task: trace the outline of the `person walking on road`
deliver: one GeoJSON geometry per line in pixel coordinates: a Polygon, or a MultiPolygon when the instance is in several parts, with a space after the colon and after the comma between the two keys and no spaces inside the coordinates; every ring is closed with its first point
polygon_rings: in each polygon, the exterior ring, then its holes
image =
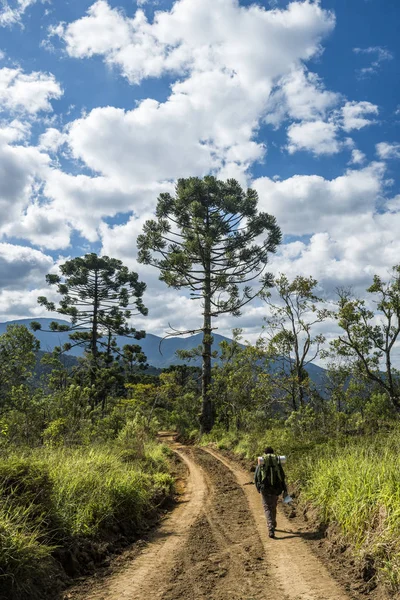
{"type": "Polygon", "coordinates": [[[269,533],[269,537],[275,538],[277,504],[280,493],[287,494],[287,488],[285,480],[285,474],[279,456],[275,455],[272,447],[267,447],[264,452],[264,456],[259,461],[255,471],[254,482],[259,493],[261,493],[263,506],[267,521],[269,533]]]}

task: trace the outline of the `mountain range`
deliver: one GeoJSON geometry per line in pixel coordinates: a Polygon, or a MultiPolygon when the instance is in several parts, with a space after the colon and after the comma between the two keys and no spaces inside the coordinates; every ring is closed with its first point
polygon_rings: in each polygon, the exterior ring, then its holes
{"type": "MultiPolygon", "coordinates": [[[[187,337],[177,337],[165,339],[147,332],[145,339],[137,340],[122,336],[117,336],[117,344],[121,348],[126,344],[139,344],[142,348],[150,365],[159,369],[166,368],[173,364],[182,364],[188,362],[177,358],[176,350],[191,350],[201,345],[202,333],[187,337]]],[[[8,325],[14,324],[23,325],[29,328],[32,320],[39,322],[43,328],[33,333],[40,342],[40,350],[46,352],[52,352],[55,346],[60,346],[69,341],[69,332],[48,332],[50,324],[55,319],[42,318],[40,319],[23,319],[0,323],[0,334],[4,333],[8,325]]],[[[305,368],[318,389],[323,390],[326,379],[326,371],[317,365],[311,363],[305,368]]],[[[232,341],[228,338],[214,333],[213,350],[218,350],[221,341],[232,341]]],[[[83,356],[83,348],[75,347],[68,353],[76,357],[83,356]]],[[[196,366],[201,366],[201,356],[192,360],[189,364],[196,366]]],[[[68,321],[58,320],[59,323],[68,325],[68,321]]]]}

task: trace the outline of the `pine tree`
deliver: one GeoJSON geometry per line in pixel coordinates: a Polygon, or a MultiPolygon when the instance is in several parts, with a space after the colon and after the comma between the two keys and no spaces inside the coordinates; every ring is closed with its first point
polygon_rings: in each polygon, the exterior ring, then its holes
{"type": "Polygon", "coordinates": [[[281,233],[274,217],[257,211],[258,197],[256,191],[249,189],[245,192],[236,180],[220,181],[210,175],[202,179],[197,178],[181,179],[177,183],[175,196],[165,193],[159,196],[156,211],[156,220],[150,220],[145,223],[142,235],[138,236],[139,262],[156,266],[160,271],[160,279],[169,286],[178,289],[185,288],[190,290],[191,299],[203,301],[203,326],[197,330],[203,332],[202,357],[202,405],[201,428],[204,433],[210,431],[214,422],[214,409],[209,393],[211,378],[212,319],[226,313],[239,317],[241,308],[255,298],[258,294],[272,283],[272,276],[265,272],[269,253],[274,252],[281,239],[281,233]],[[248,283],[260,279],[257,288],[253,289],[248,283]]]}
{"type": "MultiPolygon", "coordinates": [[[[100,368],[100,363],[111,363],[110,357],[116,345],[113,341],[113,336],[120,335],[140,339],[145,336],[145,331],[138,331],[127,323],[134,314],[147,315],[147,308],[143,305],[142,297],[146,287],[145,283],[139,281],[137,274],[128,270],[121,261],[107,256],[99,257],[94,252],[68,261],[60,267],[61,275],[49,274],[45,277],[49,285],[56,286],[57,291],[62,297],[58,305],[42,296],[37,301],[48,310],[69,318],[71,324],[61,324],[55,321],[50,324],[50,330],[54,332],[69,332],[70,341],[62,350],[67,351],[76,346],[83,346],[91,360],[92,379],[94,383],[96,369],[100,368]]],[[[41,324],[34,321],[31,325],[33,330],[41,329],[41,324]]]]}

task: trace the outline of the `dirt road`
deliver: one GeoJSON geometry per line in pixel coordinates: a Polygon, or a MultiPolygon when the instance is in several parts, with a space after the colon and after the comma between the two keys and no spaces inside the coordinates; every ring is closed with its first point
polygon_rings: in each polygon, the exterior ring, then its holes
{"type": "Polygon", "coordinates": [[[152,535],[148,543],[137,552],[133,559],[104,580],[87,582],[82,590],[75,591],[72,596],[76,600],[251,600],[349,600],[349,596],[342,590],[292,527],[281,511],[279,515],[276,539],[269,539],[260,499],[248,473],[238,466],[229,462],[214,451],[175,445],[174,449],[188,466],[189,474],[186,491],[179,505],[152,535]]]}

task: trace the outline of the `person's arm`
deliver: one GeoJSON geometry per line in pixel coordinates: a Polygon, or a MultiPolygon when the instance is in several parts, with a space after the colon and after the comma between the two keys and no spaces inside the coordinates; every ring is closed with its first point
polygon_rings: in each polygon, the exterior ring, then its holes
{"type": "Polygon", "coordinates": [[[254,477],[254,483],[258,492],[260,492],[259,481],[259,466],[258,464],[255,470],[254,477]]]}
{"type": "Polygon", "coordinates": [[[287,495],[287,491],[286,478],[285,473],[281,464],[279,464],[279,467],[282,479],[283,487],[283,494],[286,495],[287,495]]]}

